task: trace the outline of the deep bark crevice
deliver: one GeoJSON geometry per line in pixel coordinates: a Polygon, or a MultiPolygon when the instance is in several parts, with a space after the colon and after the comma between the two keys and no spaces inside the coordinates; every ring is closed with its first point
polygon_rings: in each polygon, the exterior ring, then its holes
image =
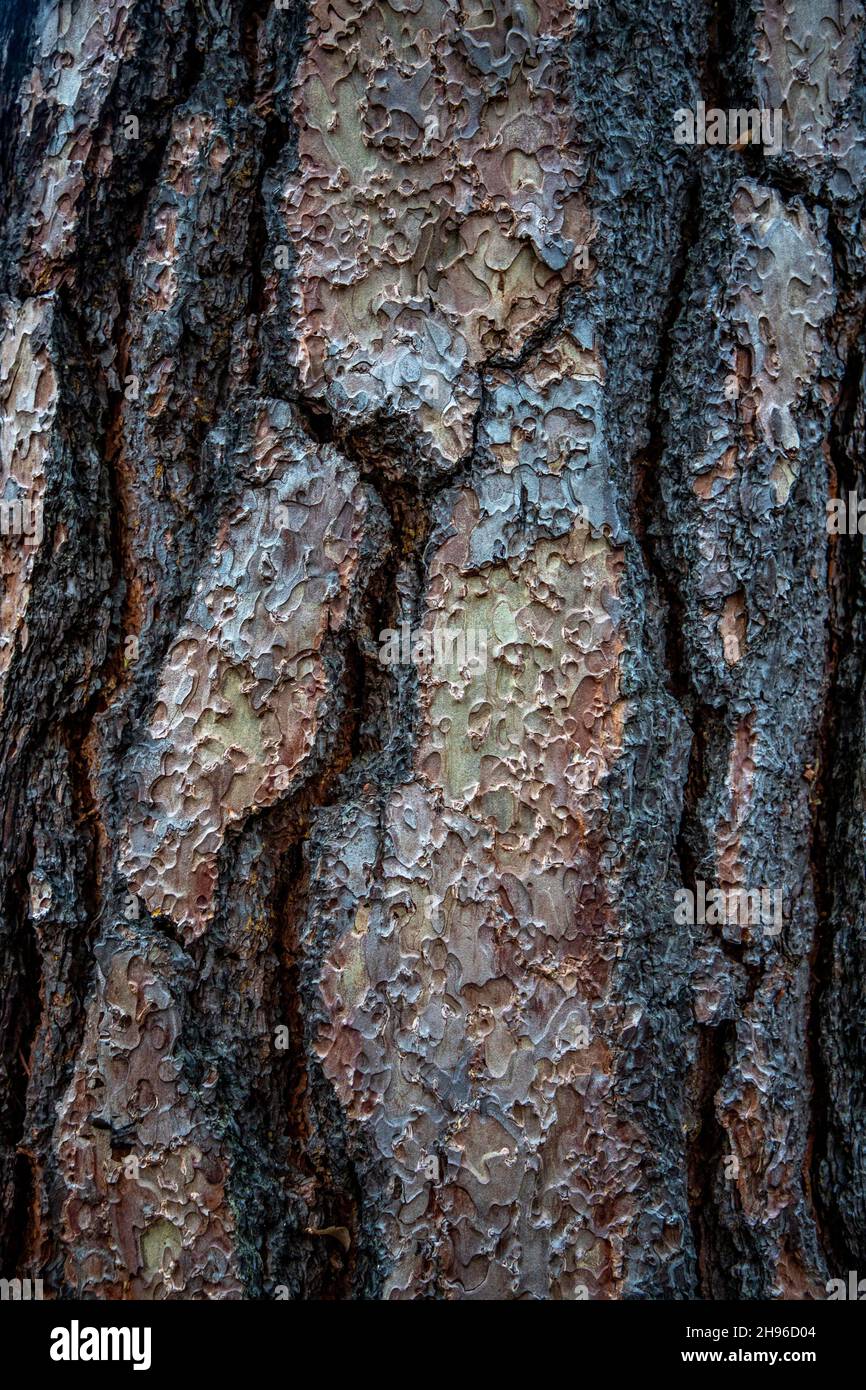
{"type": "Polygon", "coordinates": [[[733,1263],[725,1229],[720,1221],[720,1196],[717,1176],[725,1153],[725,1136],[716,1112],[716,1099],[731,1057],[735,1032],[734,1023],[725,1022],[712,1027],[702,1027],[698,1033],[695,1062],[689,1081],[691,1104],[691,1123],[686,1142],[686,1163],[688,1202],[697,1266],[697,1296],[703,1299],[736,1298],[736,1282],[733,1276],[733,1263]]]}
{"type": "MultiPolygon", "coordinates": [[[[818,736],[817,773],[813,787],[812,872],[818,917],[811,963],[808,1061],[812,1084],[812,1127],[809,1181],[815,1213],[828,1261],[838,1270],[856,1268],[858,1256],[836,1206],[829,1196],[820,1168],[827,1160],[833,1123],[830,1108],[832,1084],[822,1038],[825,1005],[834,982],[834,932],[843,921],[851,922],[858,908],[848,891],[846,837],[855,809],[849,771],[861,722],[866,671],[861,638],[866,594],[862,542],[858,538],[828,535],[828,586],[830,609],[825,701],[818,736]]],[[[863,315],[849,340],[849,345],[828,439],[834,495],[847,499],[850,493],[862,495],[866,472],[856,452],[858,404],[861,408],[864,372],[863,315]]]]}
{"type": "Polygon", "coordinates": [[[866,1189],[858,1165],[864,1067],[862,830],[866,601],[862,538],[830,538],[825,580],[816,461],[840,495],[866,487],[864,269],[858,190],[866,74],[862,26],[844,14],[797,54],[796,23],[765,31],[750,0],[455,12],[421,31],[405,5],[348,11],[262,0],[141,0],[124,10],[79,0],[61,52],[33,51],[35,6],[8,3],[0,18],[0,177],[9,192],[1,269],[24,375],[8,392],[26,418],[14,446],[43,476],[46,534],[25,580],[3,677],[2,1089],[2,1274],[43,1274],[53,1293],[316,1299],[572,1296],[591,1272],[600,1297],[820,1297],[826,1269],[862,1266],[866,1189]],[[805,114],[791,95],[834,89],[785,151],[677,147],[674,108],[750,109],[778,86],[795,125],[805,114]],[[675,917],[673,890],[736,884],[759,872],[784,885],[788,915],[779,940],[675,917]],[[420,656],[383,656],[384,635],[437,631],[451,604],[458,623],[478,615],[498,643],[495,670],[445,688],[420,656]],[[116,998],[152,989],[141,1031],[162,1137],[104,1061],[137,1005],[116,998]],[[158,1207],[154,1241],[206,1184],[208,1208],[182,1215],[184,1257],[168,1273],[137,1241],[158,1207]],[[117,1161],[148,1146],[156,1185],[111,1189],[117,1161]],[[286,500],[299,528],[287,546],[269,518],[286,500]],[[37,64],[26,126],[12,88],[37,64]],[[330,626],[301,607],[326,590],[330,626]],[[178,747],[157,749],[162,704],[178,747]],[[578,240],[591,244],[591,269],[568,257],[578,240]],[[121,875],[132,840],[142,873],[121,875]],[[140,405],[123,388],[138,373],[140,405]]]}

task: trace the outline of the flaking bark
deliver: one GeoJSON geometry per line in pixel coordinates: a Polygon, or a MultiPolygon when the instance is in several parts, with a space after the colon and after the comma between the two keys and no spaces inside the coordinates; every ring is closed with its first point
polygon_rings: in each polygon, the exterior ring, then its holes
{"type": "Polygon", "coordinates": [[[54,1298],[812,1298],[866,1259],[863,779],[864,588],[861,537],[827,534],[826,499],[864,490],[864,15],[858,0],[606,3],[353,0],[279,6],[266,0],[0,0],[2,235],[2,501],[31,505],[39,524],[1,539],[0,1273],[42,1279],[54,1298]],[[780,112],[782,147],[677,144],[675,112],[698,106],[780,112]],[[680,892],[777,893],[782,924],[677,920],[680,892]],[[484,660],[437,659],[469,642],[482,634],[484,660]],[[408,659],[383,659],[386,634],[413,644],[408,659]]]}

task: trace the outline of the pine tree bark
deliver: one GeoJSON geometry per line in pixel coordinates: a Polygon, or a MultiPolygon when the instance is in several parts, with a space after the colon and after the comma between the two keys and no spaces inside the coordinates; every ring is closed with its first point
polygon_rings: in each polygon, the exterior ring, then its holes
{"type": "Polygon", "coordinates": [[[822,1298],[828,1280],[866,1263],[866,940],[864,936],[864,587],[861,537],[827,532],[827,500],[864,491],[864,23],[858,0],[604,0],[344,0],[39,0],[0,0],[2,235],[0,733],[2,739],[0,1273],[42,1278],[54,1298],[822,1298]],[[678,111],[776,110],[781,143],[678,144],[678,111]],[[702,890],[771,892],[773,921],[683,920],[675,908],[702,890]]]}

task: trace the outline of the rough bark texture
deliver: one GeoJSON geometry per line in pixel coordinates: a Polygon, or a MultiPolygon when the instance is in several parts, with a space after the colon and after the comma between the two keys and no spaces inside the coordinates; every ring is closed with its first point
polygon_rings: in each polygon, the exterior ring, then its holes
{"type": "Polygon", "coordinates": [[[2,287],[2,497],[40,510],[32,535],[3,535],[0,657],[2,988],[1,1273],[42,1277],[53,1296],[103,1298],[816,1298],[831,1277],[866,1265],[866,737],[863,539],[827,534],[826,499],[866,487],[864,14],[859,0],[588,0],[291,0],[0,0],[2,287]],[[701,102],[723,109],[761,106],[782,112],[783,148],[677,145],[674,112],[701,102]],[[783,928],[674,921],[675,894],[698,884],[781,892],[783,928]],[[436,661],[436,636],[485,634],[486,663],[436,661]],[[425,635],[414,660],[386,664],[379,649],[385,630],[425,635]]]}

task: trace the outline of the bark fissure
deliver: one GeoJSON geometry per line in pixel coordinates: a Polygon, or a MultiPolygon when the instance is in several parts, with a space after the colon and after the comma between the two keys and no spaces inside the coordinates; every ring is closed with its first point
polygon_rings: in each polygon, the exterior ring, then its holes
{"type": "Polygon", "coordinates": [[[3,818],[1,1273],[44,1276],[53,1294],[117,1298],[815,1298],[864,1252],[862,851],[866,594],[860,537],[825,536],[824,501],[866,486],[861,187],[866,158],[866,30],[858,8],[648,0],[646,5],[424,6],[258,0],[81,0],[0,15],[0,78],[24,79],[18,100],[0,98],[0,171],[9,190],[2,231],[0,658],[3,818]],[[681,115],[763,109],[781,112],[781,149],[754,132],[682,145],[681,115]],[[774,894],[773,923],[705,914],[703,892],[774,894]],[[5,534],[22,496],[44,503],[44,538],[5,534]]]}
{"type": "MultiPolygon", "coordinates": [[[[827,573],[830,610],[824,705],[818,736],[816,777],[814,782],[811,854],[818,915],[816,937],[811,959],[809,1064],[812,1086],[812,1127],[808,1181],[826,1254],[838,1270],[856,1267],[858,1253],[829,1193],[821,1167],[827,1161],[832,1123],[830,1105],[832,1080],[821,1038],[822,1014],[834,981],[833,928],[850,916],[843,872],[847,818],[852,814],[850,783],[846,774],[854,730],[858,729],[858,712],[862,710],[866,671],[861,642],[864,599],[862,544],[851,545],[849,537],[829,537],[827,573]]],[[[865,476],[856,454],[858,405],[862,412],[863,354],[863,317],[861,312],[848,336],[843,375],[829,433],[832,491],[841,498],[859,494],[865,476]]],[[[843,270],[839,255],[834,247],[837,274],[843,270]]]]}

